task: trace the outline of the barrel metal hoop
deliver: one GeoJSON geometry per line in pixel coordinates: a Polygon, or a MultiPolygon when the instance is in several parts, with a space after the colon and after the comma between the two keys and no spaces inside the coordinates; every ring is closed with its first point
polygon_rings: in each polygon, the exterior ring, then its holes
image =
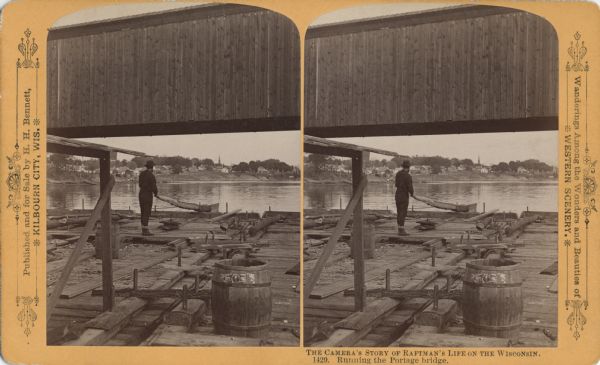
{"type": "Polygon", "coordinates": [[[509,325],[500,326],[496,325],[486,325],[478,324],[463,318],[463,322],[475,327],[483,329],[500,330],[508,330],[516,328],[519,328],[521,325],[521,323],[509,325]]]}
{"type": "Polygon", "coordinates": [[[475,283],[467,281],[463,281],[463,285],[467,285],[473,287],[490,287],[494,288],[511,287],[520,287],[522,286],[522,282],[514,283],[498,284],[500,283],[475,283]]]}
{"type": "Polygon", "coordinates": [[[271,282],[261,283],[250,284],[242,283],[226,283],[218,281],[212,281],[212,284],[215,285],[222,287],[227,287],[248,288],[267,287],[271,287],[271,282]]]}

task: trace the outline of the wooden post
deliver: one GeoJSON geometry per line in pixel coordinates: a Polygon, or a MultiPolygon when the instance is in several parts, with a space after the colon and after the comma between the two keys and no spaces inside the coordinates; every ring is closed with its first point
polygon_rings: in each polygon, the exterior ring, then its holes
{"type": "Polygon", "coordinates": [[[182,307],[185,311],[187,308],[188,290],[188,289],[187,285],[183,285],[182,294],[182,307]]]}
{"type": "Polygon", "coordinates": [[[85,210],[84,198],[81,199],[82,204],[82,208],[80,209],[85,210]]]}
{"type": "Polygon", "coordinates": [[[133,290],[137,290],[138,288],[138,270],[136,267],[133,271],[133,290]]]}
{"type": "MultiPolygon", "coordinates": [[[[113,286],[112,244],[113,246],[111,230],[112,221],[111,216],[111,197],[109,195],[103,208],[101,216],[102,236],[102,266],[103,294],[103,311],[111,311],[113,306],[114,300],[112,288],[113,286]]],[[[111,180],[110,167],[110,154],[106,153],[104,157],[100,158],[100,188],[103,192],[111,180]]]]}
{"type": "Polygon", "coordinates": [[[374,230],[373,225],[367,223],[366,227],[364,227],[363,239],[364,255],[365,259],[370,259],[374,258],[375,252],[374,234],[374,230]]]}
{"type": "Polygon", "coordinates": [[[390,269],[386,269],[385,280],[385,288],[388,292],[391,288],[391,273],[390,269]]]}
{"type": "MultiPolygon", "coordinates": [[[[365,277],[364,248],[364,233],[363,210],[363,199],[362,193],[353,212],[352,235],[352,241],[354,264],[354,278],[355,300],[355,311],[363,311],[366,304],[365,277]]],[[[369,152],[363,152],[352,159],[352,175],[353,193],[357,192],[361,181],[364,175],[364,167],[369,158],[369,152]]]]}
{"type": "Polygon", "coordinates": [[[487,203],[483,202],[483,213],[487,212],[486,211],[486,204],[487,203]]]}
{"type": "Polygon", "coordinates": [[[228,202],[226,202],[225,207],[225,213],[228,213],[228,202]]]}

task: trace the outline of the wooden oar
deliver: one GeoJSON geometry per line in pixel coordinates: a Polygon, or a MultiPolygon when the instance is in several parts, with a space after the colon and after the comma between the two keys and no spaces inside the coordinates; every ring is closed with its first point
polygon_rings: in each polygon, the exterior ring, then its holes
{"type": "Polygon", "coordinates": [[[186,202],[179,201],[179,200],[164,196],[156,196],[156,198],[172,205],[179,208],[197,211],[200,212],[210,212],[212,208],[215,204],[211,205],[204,205],[186,202]]]}
{"type": "Polygon", "coordinates": [[[440,209],[449,210],[458,212],[463,211],[467,211],[469,206],[465,205],[461,205],[450,203],[436,201],[429,198],[415,195],[412,195],[414,199],[422,202],[430,206],[440,209]]]}

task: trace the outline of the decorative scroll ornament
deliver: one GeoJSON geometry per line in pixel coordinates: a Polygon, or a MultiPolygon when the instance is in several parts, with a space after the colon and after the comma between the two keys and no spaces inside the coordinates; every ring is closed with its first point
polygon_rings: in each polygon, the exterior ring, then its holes
{"type": "Polygon", "coordinates": [[[35,62],[31,59],[38,49],[38,46],[33,37],[30,41],[31,32],[28,28],[24,33],[27,38],[21,38],[21,42],[18,46],[18,49],[25,59],[22,62],[19,58],[17,61],[17,67],[30,68],[39,67],[39,63],[37,60],[35,62]]]}
{"type": "Polygon", "coordinates": [[[587,52],[587,48],[585,46],[582,40],[580,44],[580,41],[581,36],[579,32],[574,33],[575,43],[574,45],[572,40],[570,43],[570,47],[568,49],[568,53],[572,59],[573,63],[571,66],[568,62],[567,65],[567,71],[571,70],[577,72],[584,71],[589,66],[585,66],[581,63],[587,52]]]}
{"type": "Polygon", "coordinates": [[[595,166],[597,162],[596,160],[592,161],[586,150],[586,155],[584,159],[585,165],[583,172],[583,199],[586,206],[583,210],[586,225],[590,224],[589,218],[592,212],[597,212],[595,197],[594,198],[597,188],[597,183],[595,177],[595,166]]]}
{"type": "Polygon", "coordinates": [[[567,323],[570,327],[570,329],[573,333],[575,339],[579,339],[580,335],[580,331],[582,331],[587,322],[586,318],[583,314],[581,310],[582,306],[587,307],[587,301],[577,300],[566,300],[567,307],[572,310],[567,319],[567,323]]]}
{"type": "Polygon", "coordinates": [[[24,334],[28,337],[31,333],[31,328],[35,326],[35,322],[37,319],[37,313],[33,310],[32,305],[34,300],[29,296],[22,296],[22,302],[23,306],[20,312],[18,313],[17,318],[24,329],[24,334]]]}
{"type": "Polygon", "coordinates": [[[21,168],[19,163],[20,157],[18,150],[15,150],[12,156],[13,157],[7,156],[8,164],[8,175],[6,179],[6,183],[9,191],[8,202],[7,208],[11,208],[15,213],[15,218],[18,220],[20,208],[21,177],[21,168]]]}

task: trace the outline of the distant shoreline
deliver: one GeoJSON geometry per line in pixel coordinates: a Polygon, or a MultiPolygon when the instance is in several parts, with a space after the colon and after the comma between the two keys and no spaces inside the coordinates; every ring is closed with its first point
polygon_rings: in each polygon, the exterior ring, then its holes
{"type": "MultiPolygon", "coordinates": [[[[535,177],[517,177],[509,175],[494,175],[488,174],[484,175],[480,174],[460,175],[452,174],[454,175],[412,175],[413,184],[429,184],[452,183],[551,183],[558,184],[558,179],[535,177]]],[[[351,184],[350,177],[340,176],[338,180],[328,175],[325,179],[305,178],[304,180],[306,184],[351,184]]],[[[393,184],[393,179],[388,180],[380,176],[367,175],[369,183],[386,184],[393,184]]]]}
{"type": "MultiPolygon", "coordinates": [[[[239,182],[252,183],[292,184],[300,184],[300,179],[291,179],[278,176],[276,177],[256,176],[249,174],[226,174],[221,172],[211,171],[207,172],[182,174],[155,174],[158,184],[176,184],[199,183],[235,183],[239,182]]],[[[47,184],[77,185],[95,185],[99,184],[99,180],[97,176],[75,176],[71,175],[63,178],[47,178],[47,184]]],[[[130,178],[120,177],[116,177],[116,183],[137,183],[137,177],[130,178]]]]}

